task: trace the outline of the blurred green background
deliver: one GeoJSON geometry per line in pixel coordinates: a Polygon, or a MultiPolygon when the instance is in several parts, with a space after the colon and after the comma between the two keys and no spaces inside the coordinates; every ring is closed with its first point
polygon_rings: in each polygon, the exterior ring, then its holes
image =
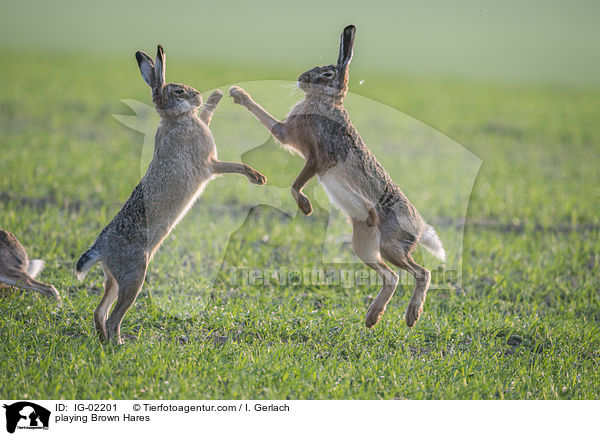
{"type": "Polygon", "coordinates": [[[139,0],[124,2],[113,0],[98,2],[70,0],[53,2],[41,0],[2,1],[0,19],[0,44],[6,48],[21,48],[69,52],[116,53],[132,54],[135,49],[150,49],[161,42],[171,55],[205,61],[218,60],[230,63],[280,67],[284,65],[299,73],[311,65],[334,62],[339,30],[349,23],[357,25],[358,33],[353,71],[402,72],[511,80],[548,81],[575,85],[600,83],[600,56],[598,52],[600,3],[594,0],[560,1],[553,0],[503,1],[390,1],[372,0],[322,1],[314,0],[292,1],[260,0],[250,1],[193,1],[147,2],[139,0]]]}

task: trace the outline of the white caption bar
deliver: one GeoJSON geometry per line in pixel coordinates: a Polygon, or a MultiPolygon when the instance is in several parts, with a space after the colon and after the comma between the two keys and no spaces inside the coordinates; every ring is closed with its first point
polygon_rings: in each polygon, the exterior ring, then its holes
{"type": "Polygon", "coordinates": [[[599,403],[592,401],[245,401],[221,401],[199,400],[173,401],[142,400],[92,401],[0,400],[5,407],[0,422],[4,431],[22,436],[41,434],[31,431],[44,429],[43,435],[90,435],[124,434],[130,432],[149,434],[229,434],[249,435],[316,434],[375,434],[392,431],[396,434],[445,434],[459,431],[461,435],[552,434],[587,434],[596,418],[599,403]]]}

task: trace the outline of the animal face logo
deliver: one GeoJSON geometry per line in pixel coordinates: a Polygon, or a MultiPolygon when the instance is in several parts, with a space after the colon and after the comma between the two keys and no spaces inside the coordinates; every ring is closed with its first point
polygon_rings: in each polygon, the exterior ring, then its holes
{"type": "Polygon", "coordinates": [[[21,401],[23,402],[17,402],[10,405],[4,405],[6,417],[6,428],[9,433],[14,433],[17,428],[22,429],[48,429],[50,416],[51,412],[43,407],[31,402],[21,401]]]}

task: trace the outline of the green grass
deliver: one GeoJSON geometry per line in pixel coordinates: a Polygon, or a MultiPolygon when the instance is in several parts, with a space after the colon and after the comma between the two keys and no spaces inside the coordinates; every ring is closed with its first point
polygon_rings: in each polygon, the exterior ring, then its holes
{"type": "MultiPolygon", "coordinates": [[[[307,189],[317,209],[312,217],[297,216],[287,188],[302,163],[269,143],[267,133],[247,113],[224,100],[212,124],[220,158],[249,161],[269,177],[269,187],[256,187],[235,176],[216,179],[153,259],[144,289],[123,323],[125,346],[102,345],[93,334],[92,312],[99,300],[102,279],[99,267],[94,268],[83,283],[75,281],[72,265],[114,215],[139,180],[143,136],[117,122],[111,114],[134,114],[119,100],[134,99],[149,103],[149,94],[132,59],[35,56],[7,52],[3,57],[3,86],[0,90],[0,226],[16,234],[34,258],[43,258],[48,263],[40,279],[54,284],[64,296],[62,309],[30,293],[14,292],[0,299],[0,398],[112,398],[435,399],[597,399],[600,386],[599,228],[600,162],[599,90],[380,75],[352,76],[351,91],[397,109],[372,113],[355,94],[348,102],[353,121],[392,175],[450,246],[451,262],[462,270],[462,283],[453,289],[431,290],[422,319],[409,331],[402,318],[411,290],[410,283],[398,289],[381,322],[372,331],[363,328],[363,316],[378,285],[253,285],[230,279],[228,266],[264,269],[361,269],[360,265],[322,263],[328,205],[314,182],[307,189]],[[470,173],[460,178],[465,165],[458,143],[475,153],[483,162],[468,203],[464,241],[459,240],[470,173]],[[455,147],[436,160],[445,144],[455,147]]],[[[188,83],[204,90],[242,81],[295,78],[299,71],[276,71],[183,62],[171,56],[167,79],[188,83]]],[[[255,84],[254,97],[280,117],[298,95],[287,89],[255,84]]],[[[336,239],[329,257],[347,259],[349,226],[337,218],[328,229],[336,239]]],[[[437,264],[426,254],[423,261],[435,268],[437,264]]],[[[477,171],[475,159],[466,168],[477,171]]]]}

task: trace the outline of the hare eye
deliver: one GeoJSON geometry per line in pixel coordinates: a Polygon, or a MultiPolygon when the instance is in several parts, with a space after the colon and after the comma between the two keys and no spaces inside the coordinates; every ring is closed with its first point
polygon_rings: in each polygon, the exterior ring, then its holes
{"type": "Polygon", "coordinates": [[[184,90],[180,89],[176,89],[174,92],[176,93],[174,94],[180,95],[184,94],[184,90]]]}
{"type": "Polygon", "coordinates": [[[333,78],[334,74],[333,72],[329,71],[328,72],[322,73],[322,77],[329,78],[327,79],[333,78]]]}

